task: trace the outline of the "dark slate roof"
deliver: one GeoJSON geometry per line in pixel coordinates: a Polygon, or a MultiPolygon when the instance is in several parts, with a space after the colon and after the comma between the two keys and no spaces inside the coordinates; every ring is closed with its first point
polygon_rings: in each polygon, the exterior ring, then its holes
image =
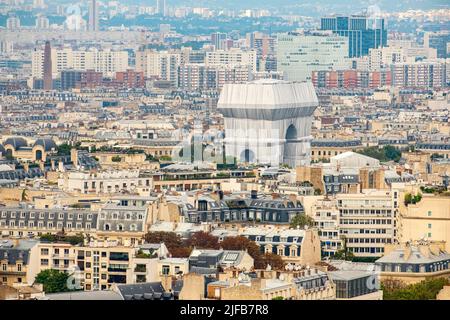
{"type": "Polygon", "coordinates": [[[38,146],[39,145],[43,147],[45,151],[50,151],[53,149],[57,150],[57,146],[56,144],[52,139],[46,138],[42,139],[41,137],[41,139],[37,139],[35,143],[34,142],[34,146],[38,146]]]}
{"type": "Polygon", "coordinates": [[[211,268],[201,267],[193,266],[190,268],[190,272],[193,273],[207,275],[214,275],[217,273],[217,269],[215,268],[211,268]]]}
{"type": "Polygon", "coordinates": [[[16,150],[22,147],[26,147],[27,146],[27,142],[24,138],[20,137],[10,137],[12,138],[8,138],[4,143],[4,145],[12,145],[16,150]]]}
{"type": "Polygon", "coordinates": [[[25,250],[12,248],[7,248],[5,249],[0,249],[0,260],[2,260],[6,258],[8,260],[8,264],[13,265],[15,265],[18,260],[22,260],[25,265],[28,264],[29,258],[29,250],[25,250]]]}
{"type": "Polygon", "coordinates": [[[311,143],[311,147],[345,147],[358,146],[362,145],[362,144],[361,140],[312,140],[311,143]]]}
{"type": "Polygon", "coordinates": [[[174,296],[171,292],[165,292],[161,282],[151,282],[147,283],[116,285],[124,300],[172,300],[174,296]]]}
{"type": "Polygon", "coordinates": [[[1,143],[0,145],[0,154],[1,152],[4,156],[5,152],[5,149],[3,145],[1,143]]]}

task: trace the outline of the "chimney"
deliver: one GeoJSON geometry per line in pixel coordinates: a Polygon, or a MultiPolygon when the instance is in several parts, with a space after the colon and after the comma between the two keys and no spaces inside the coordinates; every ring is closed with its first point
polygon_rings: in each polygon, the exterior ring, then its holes
{"type": "Polygon", "coordinates": [[[218,191],[219,199],[222,200],[223,200],[223,198],[224,194],[222,190],[220,190],[218,191]]]}

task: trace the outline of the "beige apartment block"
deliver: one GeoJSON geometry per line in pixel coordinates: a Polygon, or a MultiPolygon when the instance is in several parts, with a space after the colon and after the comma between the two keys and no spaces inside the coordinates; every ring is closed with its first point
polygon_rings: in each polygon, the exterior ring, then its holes
{"type": "Polygon", "coordinates": [[[425,239],[433,241],[445,241],[445,248],[447,252],[450,252],[450,196],[439,196],[423,194],[422,200],[418,203],[405,205],[403,201],[400,201],[399,212],[399,238],[400,242],[405,242],[407,241],[425,239]]]}

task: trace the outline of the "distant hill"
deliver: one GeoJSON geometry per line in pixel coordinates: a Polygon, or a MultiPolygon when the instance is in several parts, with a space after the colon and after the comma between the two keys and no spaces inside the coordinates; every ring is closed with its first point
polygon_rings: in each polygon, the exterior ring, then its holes
{"type": "MultiPolygon", "coordinates": [[[[383,12],[402,11],[410,9],[421,9],[425,10],[429,9],[448,8],[450,7],[448,0],[399,0],[395,1],[389,0],[354,0],[352,1],[328,0],[242,0],[166,0],[168,5],[206,7],[210,8],[241,9],[253,9],[275,8],[279,9],[283,8],[286,12],[293,11],[292,13],[308,15],[322,15],[325,9],[329,13],[357,13],[371,5],[377,4],[383,12]]],[[[142,0],[120,0],[124,3],[150,5],[155,5],[156,1],[142,0]]]]}

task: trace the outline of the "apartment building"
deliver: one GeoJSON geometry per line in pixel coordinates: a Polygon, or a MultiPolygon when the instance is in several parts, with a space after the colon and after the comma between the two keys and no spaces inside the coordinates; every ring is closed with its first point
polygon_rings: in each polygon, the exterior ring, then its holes
{"type": "Polygon", "coordinates": [[[385,245],[394,243],[398,239],[397,230],[397,214],[399,202],[399,194],[397,191],[385,190],[366,190],[362,193],[350,194],[340,194],[336,195],[337,206],[339,211],[339,222],[340,234],[345,238],[347,249],[356,256],[365,257],[379,257],[383,255],[385,245]]]}
{"type": "Polygon", "coordinates": [[[233,67],[245,65],[250,67],[251,72],[257,72],[257,56],[256,51],[252,50],[245,51],[238,48],[232,48],[229,50],[219,50],[208,52],[206,52],[205,63],[206,66],[226,66],[233,67]]]}
{"type": "Polygon", "coordinates": [[[400,193],[399,210],[398,239],[402,243],[421,240],[425,240],[437,242],[441,241],[445,242],[445,250],[450,253],[450,197],[430,194],[422,194],[422,200],[414,204],[405,204],[403,200],[407,192],[400,193]]]}
{"type": "Polygon", "coordinates": [[[15,207],[0,207],[0,229],[2,236],[26,237],[31,236],[38,236],[49,233],[54,234],[63,230],[68,234],[74,234],[82,232],[88,233],[92,232],[96,229],[97,217],[98,213],[90,210],[59,208],[52,208],[38,209],[32,206],[24,206],[15,207]]]}
{"type": "Polygon", "coordinates": [[[446,77],[446,65],[445,60],[426,60],[410,63],[401,63],[392,65],[392,79],[393,85],[397,87],[430,88],[440,88],[445,87],[447,82],[446,77]]]}
{"type": "Polygon", "coordinates": [[[138,187],[148,187],[151,191],[153,183],[151,177],[142,177],[139,170],[135,169],[126,170],[104,171],[95,173],[83,172],[69,172],[65,174],[62,174],[58,181],[58,185],[62,190],[71,191],[77,191],[83,193],[117,193],[125,190],[130,192],[134,191],[138,187]]]}
{"type": "Polygon", "coordinates": [[[157,51],[149,49],[144,49],[136,52],[136,72],[143,72],[146,78],[154,78],[156,79],[170,81],[173,85],[177,85],[178,81],[178,68],[180,64],[181,60],[181,52],[177,51],[157,51]]]}
{"type": "MultiPolygon", "coordinates": [[[[115,51],[107,49],[99,50],[95,48],[91,48],[87,50],[75,50],[71,48],[65,47],[63,48],[52,48],[51,51],[52,71],[55,79],[61,71],[70,69],[83,71],[92,70],[96,72],[100,72],[107,76],[114,76],[116,72],[124,72],[129,69],[128,60],[128,51],[115,51]]],[[[32,77],[38,79],[43,79],[44,55],[44,50],[36,48],[32,54],[32,77]]]]}
{"type": "Polygon", "coordinates": [[[317,227],[321,243],[321,248],[322,256],[333,256],[338,250],[342,249],[343,241],[340,230],[340,213],[335,199],[326,198],[322,199],[318,199],[313,202],[311,209],[311,217],[314,219],[315,227],[317,227]]]}
{"type": "Polygon", "coordinates": [[[292,229],[278,230],[275,228],[266,228],[250,227],[239,232],[239,234],[257,243],[260,247],[261,252],[273,253],[279,255],[287,263],[302,265],[313,265],[321,260],[321,247],[318,229],[314,228],[306,229],[292,229]]]}
{"type": "Polygon", "coordinates": [[[89,246],[76,248],[76,256],[77,266],[84,276],[82,283],[83,288],[87,291],[106,290],[110,288],[112,283],[121,284],[128,284],[132,283],[132,258],[136,248],[130,247],[118,246],[115,244],[104,242],[106,243],[94,243],[89,246]]]}
{"type": "Polygon", "coordinates": [[[28,285],[32,285],[38,270],[36,267],[38,264],[38,252],[37,241],[31,240],[18,240],[0,240],[0,284],[12,286],[28,285]]]}

